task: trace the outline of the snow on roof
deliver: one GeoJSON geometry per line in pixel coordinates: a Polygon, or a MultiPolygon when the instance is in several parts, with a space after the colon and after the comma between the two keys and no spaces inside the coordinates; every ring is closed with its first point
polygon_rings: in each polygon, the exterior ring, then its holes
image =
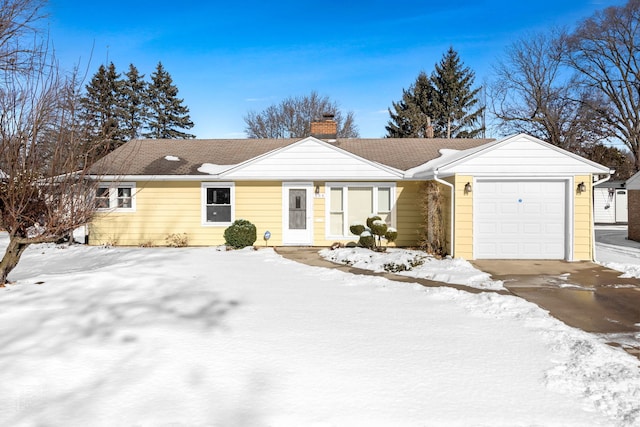
{"type": "Polygon", "coordinates": [[[173,161],[180,161],[180,158],[175,156],[169,155],[168,155],[164,157],[166,159],[164,160],[173,161]]]}
{"type": "Polygon", "coordinates": [[[238,165],[220,165],[208,163],[204,163],[196,170],[199,172],[208,174],[213,175],[217,175],[238,165]]]}

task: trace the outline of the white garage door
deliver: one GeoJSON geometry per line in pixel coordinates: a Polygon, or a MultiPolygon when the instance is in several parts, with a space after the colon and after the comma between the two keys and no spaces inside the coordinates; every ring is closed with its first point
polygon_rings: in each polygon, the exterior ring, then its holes
{"type": "Polygon", "coordinates": [[[475,258],[480,259],[565,259],[566,223],[566,181],[516,181],[478,180],[474,186],[474,236],[475,258]]]}

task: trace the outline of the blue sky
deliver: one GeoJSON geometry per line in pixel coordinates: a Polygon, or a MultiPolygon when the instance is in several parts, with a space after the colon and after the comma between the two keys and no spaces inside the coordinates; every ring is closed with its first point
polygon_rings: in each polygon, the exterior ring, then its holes
{"type": "Polygon", "coordinates": [[[619,0],[462,1],[454,0],[435,2],[400,0],[285,2],[243,1],[209,2],[186,0],[180,2],[112,0],[106,3],[75,0],[49,0],[49,35],[61,65],[70,68],[77,64],[87,72],[87,82],[101,63],[112,62],[123,73],[131,62],[148,77],[160,60],[174,80],[195,124],[191,131],[199,138],[244,138],[244,118],[248,111],[259,111],[289,96],[307,95],[313,90],[338,102],[344,111],[353,111],[362,137],[383,137],[389,116],[387,110],[415,80],[420,71],[430,72],[450,45],[456,50],[464,63],[476,73],[476,86],[492,78],[492,65],[511,42],[532,32],[560,25],[571,26],[599,9],[626,3],[619,0]]]}

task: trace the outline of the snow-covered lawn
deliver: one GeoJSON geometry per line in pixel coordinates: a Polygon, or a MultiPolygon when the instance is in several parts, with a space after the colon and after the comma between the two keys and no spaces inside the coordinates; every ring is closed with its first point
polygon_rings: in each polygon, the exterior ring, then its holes
{"type": "Polygon", "coordinates": [[[388,248],[383,252],[376,252],[363,248],[356,247],[350,248],[325,249],[320,251],[320,255],[324,258],[335,263],[348,265],[359,268],[379,272],[391,272],[396,274],[454,284],[464,285],[487,290],[496,290],[505,289],[501,281],[491,280],[490,275],[475,268],[468,261],[459,258],[453,259],[449,257],[439,260],[422,251],[388,248]]]}
{"type": "Polygon", "coordinates": [[[626,239],[627,233],[627,226],[607,225],[609,226],[596,226],[596,257],[598,262],[612,269],[620,271],[623,273],[622,277],[631,277],[640,278],[640,242],[631,241],[626,239]]]}
{"type": "MultiPolygon", "coordinates": [[[[41,245],[30,248],[11,277],[16,283],[0,290],[0,426],[349,426],[502,425],[625,426],[640,425],[640,372],[638,360],[619,349],[608,347],[599,337],[565,326],[534,305],[520,299],[490,292],[473,294],[449,288],[426,288],[376,277],[351,275],[335,270],[310,267],[283,259],[270,249],[225,252],[212,248],[114,248],[41,245]]],[[[2,251],[7,237],[0,235],[2,251]]]]}

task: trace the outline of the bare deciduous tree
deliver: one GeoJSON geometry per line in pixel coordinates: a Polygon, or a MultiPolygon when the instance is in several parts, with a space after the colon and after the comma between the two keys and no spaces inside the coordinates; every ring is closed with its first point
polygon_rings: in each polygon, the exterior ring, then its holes
{"type": "MultiPolygon", "coordinates": [[[[91,157],[76,118],[78,84],[74,76],[64,77],[58,71],[55,60],[37,41],[37,32],[32,32],[33,38],[20,39],[21,33],[14,31],[15,40],[4,41],[16,47],[17,52],[31,52],[21,58],[20,67],[5,67],[0,78],[0,182],[0,226],[9,233],[9,243],[0,263],[0,287],[6,283],[8,275],[18,263],[23,252],[30,244],[57,241],[71,233],[74,229],[90,220],[95,210],[95,188],[97,181],[89,179],[87,159],[91,157]],[[21,43],[32,43],[31,47],[21,48],[21,43]]],[[[40,3],[16,0],[12,2],[3,2],[3,12],[5,7],[40,3]]]]}
{"type": "Polygon", "coordinates": [[[333,114],[338,128],[337,136],[343,138],[358,137],[358,132],[353,112],[348,112],[345,117],[340,110],[337,103],[332,101],[326,96],[320,96],[314,90],[310,95],[301,97],[288,97],[279,104],[270,106],[260,113],[250,112],[243,118],[247,126],[245,130],[248,138],[302,138],[310,135],[310,122],[323,118],[323,114],[333,114]]]}
{"type": "Polygon", "coordinates": [[[37,34],[36,25],[44,16],[43,10],[46,0],[0,0],[0,71],[17,72],[15,71],[28,72],[31,62],[31,57],[41,46],[31,38],[30,43],[23,43],[24,39],[37,34]]]}
{"type": "Polygon", "coordinates": [[[567,63],[580,72],[585,85],[601,93],[612,112],[602,117],[603,122],[614,130],[616,137],[626,145],[634,156],[636,170],[640,170],[640,0],[629,0],[626,5],[610,7],[598,12],[581,23],[568,39],[570,53],[567,63]]]}
{"type": "Polygon", "coordinates": [[[552,144],[571,151],[578,152],[583,144],[598,142],[607,137],[611,133],[599,118],[607,110],[593,89],[581,87],[576,80],[574,71],[563,62],[566,51],[566,38],[562,31],[554,30],[548,33],[531,34],[515,42],[507,48],[505,56],[495,67],[497,78],[491,86],[492,111],[498,121],[498,127],[507,132],[522,132],[535,136],[552,144]]]}
{"type": "Polygon", "coordinates": [[[69,81],[63,79],[49,65],[33,64],[41,69],[33,69],[28,75],[14,76],[13,81],[5,81],[0,96],[0,166],[2,173],[0,184],[0,202],[1,226],[8,232],[10,241],[0,264],[0,285],[6,283],[8,275],[17,264],[23,252],[30,244],[57,241],[70,234],[76,227],[88,223],[95,210],[94,198],[96,181],[89,179],[86,147],[76,126],[73,109],[69,108],[68,101],[69,81]]]}

